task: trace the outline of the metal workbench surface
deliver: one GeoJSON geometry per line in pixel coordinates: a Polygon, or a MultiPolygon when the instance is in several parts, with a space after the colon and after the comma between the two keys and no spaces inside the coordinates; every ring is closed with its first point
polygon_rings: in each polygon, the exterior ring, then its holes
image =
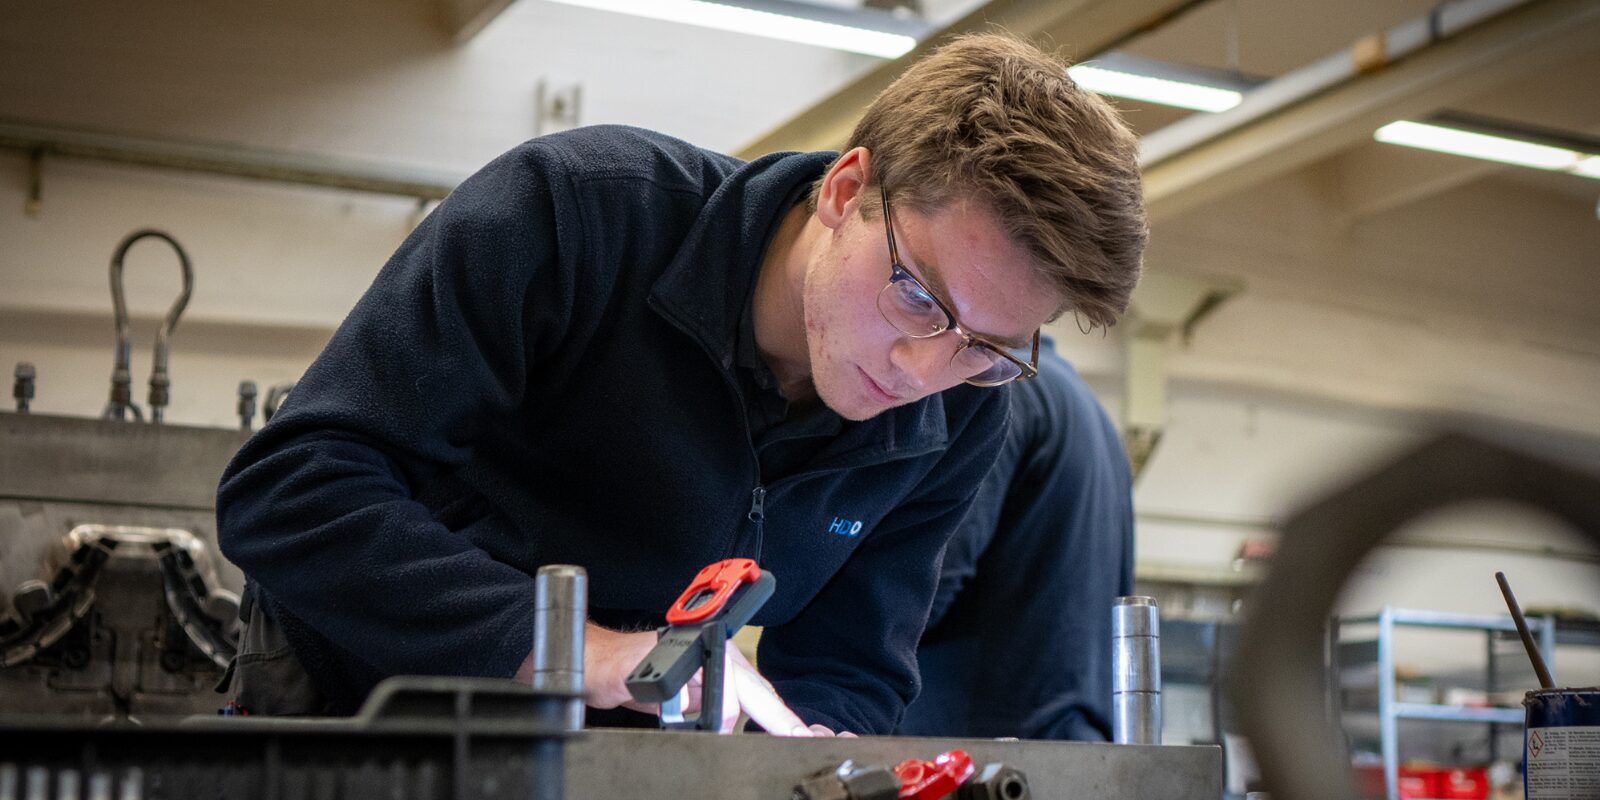
{"type": "Polygon", "coordinates": [[[783,799],[804,776],[852,758],[858,765],[892,765],[908,758],[929,759],[952,748],[966,750],[977,764],[1004,762],[1026,773],[1034,799],[1094,798],[1098,800],[1217,800],[1223,792],[1223,758],[1219,746],[1151,746],[1064,742],[894,737],[787,739],[753,734],[722,736],[706,733],[640,730],[599,729],[586,731],[566,742],[565,797],[571,800],[609,800],[650,797],[726,800],[783,799]]]}

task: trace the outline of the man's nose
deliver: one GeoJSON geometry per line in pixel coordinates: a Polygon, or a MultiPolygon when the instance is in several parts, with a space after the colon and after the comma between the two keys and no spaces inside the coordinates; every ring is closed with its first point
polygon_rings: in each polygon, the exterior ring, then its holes
{"type": "Polygon", "coordinates": [[[950,361],[957,343],[954,336],[941,334],[930,338],[920,339],[901,337],[891,350],[891,362],[897,370],[903,385],[901,390],[919,397],[942,389],[950,377],[950,361]]]}

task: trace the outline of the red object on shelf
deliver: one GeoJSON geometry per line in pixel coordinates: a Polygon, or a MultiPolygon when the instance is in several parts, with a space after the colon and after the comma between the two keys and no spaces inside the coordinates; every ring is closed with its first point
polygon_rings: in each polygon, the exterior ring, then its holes
{"type": "Polygon", "coordinates": [[[1437,797],[1447,800],[1487,800],[1490,794],[1490,787],[1487,769],[1480,767],[1468,767],[1445,770],[1441,770],[1437,797]]]}
{"type": "MultiPolygon", "coordinates": [[[[1402,767],[1397,771],[1398,797],[1402,800],[1486,800],[1489,796],[1489,782],[1486,767],[1438,768],[1402,767]]],[[[1359,793],[1364,797],[1381,798],[1385,796],[1384,778],[1381,766],[1363,765],[1355,768],[1356,785],[1359,793]]]]}
{"type": "Polygon", "coordinates": [[[975,766],[970,756],[962,750],[953,750],[937,756],[933,761],[905,760],[892,770],[901,781],[900,798],[910,800],[940,800],[953,792],[975,772],[975,766]]]}

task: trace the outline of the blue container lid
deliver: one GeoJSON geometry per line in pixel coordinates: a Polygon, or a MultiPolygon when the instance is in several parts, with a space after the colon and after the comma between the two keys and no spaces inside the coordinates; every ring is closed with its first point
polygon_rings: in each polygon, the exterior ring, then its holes
{"type": "Polygon", "coordinates": [[[1526,709],[1526,728],[1537,728],[1589,726],[1600,726],[1600,687],[1566,688],[1528,691],[1523,702],[1526,709]]]}

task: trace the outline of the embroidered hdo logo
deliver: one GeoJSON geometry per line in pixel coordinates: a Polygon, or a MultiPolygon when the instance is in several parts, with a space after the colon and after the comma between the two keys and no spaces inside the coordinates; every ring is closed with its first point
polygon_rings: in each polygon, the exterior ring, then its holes
{"type": "Polygon", "coordinates": [[[839,535],[853,537],[858,536],[863,526],[862,521],[854,521],[838,517],[834,517],[828,527],[828,532],[839,535]]]}

